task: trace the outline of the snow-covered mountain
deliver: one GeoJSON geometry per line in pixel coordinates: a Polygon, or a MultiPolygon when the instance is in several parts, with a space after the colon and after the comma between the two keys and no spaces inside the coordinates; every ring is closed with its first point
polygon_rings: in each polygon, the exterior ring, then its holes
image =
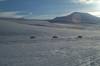
{"type": "Polygon", "coordinates": [[[54,23],[52,22],[64,23],[68,22],[66,23],[70,22],[73,23],[76,19],[76,21],[85,22],[96,22],[100,23],[100,18],[87,13],[75,12],[72,13],[66,16],[57,17],[50,21],[50,22],[54,23]]]}

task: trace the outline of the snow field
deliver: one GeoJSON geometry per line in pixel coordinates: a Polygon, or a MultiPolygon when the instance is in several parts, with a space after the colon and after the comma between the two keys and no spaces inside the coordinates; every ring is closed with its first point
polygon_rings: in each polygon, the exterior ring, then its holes
{"type": "Polygon", "coordinates": [[[21,21],[21,23],[17,21],[10,21],[0,20],[0,57],[0,66],[100,66],[100,48],[99,50],[100,44],[100,40],[99,36],[100,31],[97,31],[100,29],[95,29],[100,26],[98,25],[96,25],[96,26],[92,24],[93,25],[89,24],[85,25],[78,24],[78,26],[75,24],[70,25],[70,28],[69,25],[61,24],[56,24],[58,23],[52,24],[44,22],[46,21],[30,21],[28,25],[28,21],[21,21]],[[54,35],[58,36],[58,39],[52,39],[52,35],[53,37],[54,35]],[[82,35],[83,37],[82,39],[78,39],[77,37],[78,35],[82,35]],[[31,36],[35,36],[37,38],[33,39],[30,39],[31,36]],[[47,26],[43,26],[43,23],[46,25],[47,26]],[[87,26],[87,25],[91,25],[92,26],[87,26]],[[38,25],[36,25],[37,23],[38,22],[38,25]],[[73,29],[71,28],[72,26],[73,28],[73,29]],[[32,23],[34,22],[34,24],[32,23]],[[41,24],[42,26],[40,26],[41,24]],[[83,28],[80,28],[81,27],[83,28]]]}

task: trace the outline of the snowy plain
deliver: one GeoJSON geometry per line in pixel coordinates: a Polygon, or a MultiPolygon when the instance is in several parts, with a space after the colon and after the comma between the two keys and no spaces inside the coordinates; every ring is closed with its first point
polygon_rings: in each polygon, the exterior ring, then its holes
{"type": "Polygon", "coordinates": [[[47,21],[37,20],[0,20],[0,66],[100,66],[100,29],[100,24],[98,23],[93,23],[95,24],[89,23],[71,24],[67,24],[51,23],[47,21]],[[52,39],[52,36],[56,36],[55,35],[59,37],[56,39],[52,39]],[[79,39],[76,37],[80,35],[84,37],[83,38],[79,39]],[[33,39],[30,39],[31,36],[35,36],[37,38],[33,39]]]}

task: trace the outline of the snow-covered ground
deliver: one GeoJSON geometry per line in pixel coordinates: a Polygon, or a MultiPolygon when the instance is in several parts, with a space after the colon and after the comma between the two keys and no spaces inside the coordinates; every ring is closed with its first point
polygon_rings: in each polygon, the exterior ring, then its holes
{"type": "Polygon", "coordinates": [[[21,20],[23,21],[17,20],[0,20],[0,66],[100,66],[100,29],[100,24],[85,24],[66,24],[50,23],[46,21],[34,20],[27,21],[21,20]],[[79,39],[76,37],[80,35],[84,37],[81,39],[79,39]],[[56,39],[52,39],[52,36],[56,36],[55,35],[59,37],[56,39]],[[37,38],[33,39],[29,38],[32,36],[34,36],[37,38]]]}

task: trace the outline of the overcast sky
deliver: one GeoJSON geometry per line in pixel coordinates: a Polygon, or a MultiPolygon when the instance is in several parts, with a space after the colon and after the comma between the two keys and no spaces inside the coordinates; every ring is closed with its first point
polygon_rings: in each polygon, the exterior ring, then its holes
{"type": "Polygon", "coordinates": [[[0,17],[7,17],[20,18],[24,17],[25,18],[40,19],[50,19],[61,16],[65,16],[73,12],[85,12],[89,13],[98,17],[100,17],[100,0],[0,0],[0,17]]]}

